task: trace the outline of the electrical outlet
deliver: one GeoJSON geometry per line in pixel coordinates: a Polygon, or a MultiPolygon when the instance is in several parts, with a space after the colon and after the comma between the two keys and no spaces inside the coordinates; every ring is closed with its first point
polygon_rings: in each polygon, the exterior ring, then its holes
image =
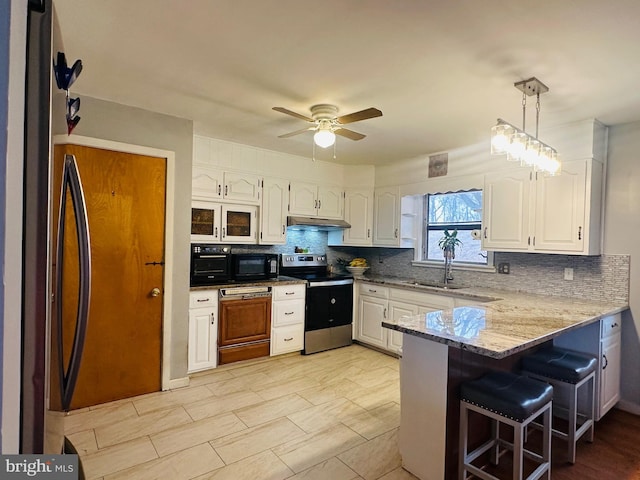
{"type": "Polygon", "coordinates": [[[510,264],[505,262],[506,263],[499,263],[498,266],[498,273],[505,274],[509,274],[510,272],[510,264]]]}
{"type": "Polygon", "coordinates": [[[573,268],[565,268],[564,271],[564,280],[567,280],[572,281],[574,278],[574,273],[573,268]]]}

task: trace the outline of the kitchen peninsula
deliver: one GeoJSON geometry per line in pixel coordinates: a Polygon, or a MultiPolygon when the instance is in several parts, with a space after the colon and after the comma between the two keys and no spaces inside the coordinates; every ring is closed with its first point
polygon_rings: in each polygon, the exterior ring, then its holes
{"type": "Polygon", "coordinates": [[[423,480],[457,477],[459,405],[458,388],[461,382],[478,377],[485,371],[492,369],[517,371],[520,358],[529,351],[543,344],[572,336],[588,330],[594,332],[593,340],[580,345],[574,342],[573,348],[597,354],[601,334],[612,328],[620,329],[620,313],[628,308],[626,304],[596,302],[580,299],[544,296],[476,288],[469,288],[455,295],[478,299],[478,304],[402,317],[395,321],[383,321],[383,327],[403,333],[401,368],[401,417],[399,446],[404,468],[423,480]]]}

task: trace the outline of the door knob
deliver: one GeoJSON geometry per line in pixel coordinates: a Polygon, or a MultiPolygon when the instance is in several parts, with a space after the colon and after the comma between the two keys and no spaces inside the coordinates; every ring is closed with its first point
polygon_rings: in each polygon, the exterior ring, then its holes
{"type": "Polygon", "coordinates": [[[156,287],[151,290],[150,295],[151,297],[155,297],[159,296],[161,292],[159,288],[156,287]]]}

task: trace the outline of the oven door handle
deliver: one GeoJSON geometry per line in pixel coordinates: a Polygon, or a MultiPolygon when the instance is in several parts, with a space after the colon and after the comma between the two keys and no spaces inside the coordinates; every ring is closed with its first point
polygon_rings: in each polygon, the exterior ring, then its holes
{"type": "Polygon", "coordinates": [[[353,279],[344,279],[340,280],[335,280],[317,281],[312,281],[308,283],[308,288],[320,287],[325,286],[330,286],[349,285],[353,284],[353,279]]]}

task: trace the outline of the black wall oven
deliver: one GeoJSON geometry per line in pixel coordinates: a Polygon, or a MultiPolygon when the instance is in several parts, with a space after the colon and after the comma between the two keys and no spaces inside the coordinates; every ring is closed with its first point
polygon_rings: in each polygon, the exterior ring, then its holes
{"type": "Polygon", "coordinates": [[[214,285],[227,282],[231,280],[232,276],[230,247],[228,246],[205,244],[191,244],[190,279],[190,287],[214,285]]]}

